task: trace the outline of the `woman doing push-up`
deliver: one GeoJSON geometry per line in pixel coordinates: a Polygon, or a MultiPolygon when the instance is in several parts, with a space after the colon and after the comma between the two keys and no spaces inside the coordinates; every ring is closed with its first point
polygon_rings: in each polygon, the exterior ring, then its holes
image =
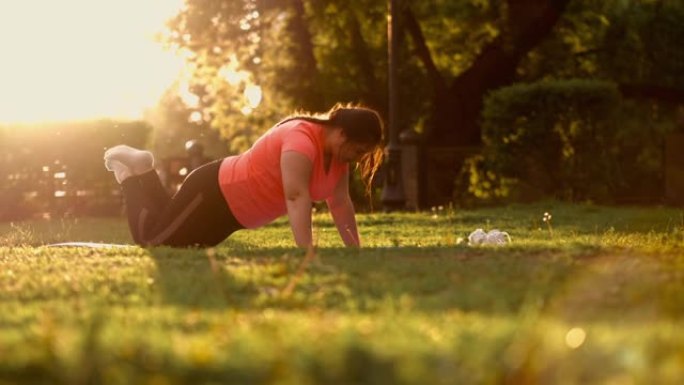
{"type": "Polygon", "coordinates": [[[249,150],[244,153],[207,163],[191,172],[174,195],[169,196],[154,168],[154,156],[149,152],[122,145],[111,148],[104,153],[105,167],[114,173],[122,188],[132,237],[137,244],[144,246],[203,247],[216,246],[236,230],[258,228],[287,213],[295,243],[300,247],[306,248],[312,245],[312,202],[325,200],[341,237],[346,246],[360,247],[354,208],[349,193],[349,163],[357,163],[367,189],[382,159],[383,124],[377,112],[368,108],[337,105],[325,114],[315,115],[302,114],[290,117],[278,123],[258,139],[249,150]]]}

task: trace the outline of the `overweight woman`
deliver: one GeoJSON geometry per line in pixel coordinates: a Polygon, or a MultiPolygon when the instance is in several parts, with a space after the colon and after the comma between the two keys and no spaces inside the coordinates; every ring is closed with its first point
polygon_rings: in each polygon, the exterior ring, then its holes
{"type": "Polygon", "coordinates": [[[289,117],[278,123],[258,139],[249,150],[242,154],[210,162],[191,172],[174,195],[169,196],[154,168],[154,159],[151,153],[123,145],[115,146],[104,153],[105,167],[113,172],[122,189],[131,233],[135,243],[144,246],[203,247],[215,246],[237,230],[261,227],[284,215],[288,216],[295,243],[301,248],[312,246],[312,202],[325,200],[341,237],[346,246],[359,247],[360,243],[354,208],[349,193],[350,164],[357,164],[367,189],[382,160],[383,123],[376,111],[363,107],[337,105],[326,113],[316,115],[302,114],[289,117]]]}

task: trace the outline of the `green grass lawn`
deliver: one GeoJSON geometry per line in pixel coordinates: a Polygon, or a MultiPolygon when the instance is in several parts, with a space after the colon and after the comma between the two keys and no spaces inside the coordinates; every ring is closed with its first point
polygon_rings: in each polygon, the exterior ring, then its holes
{"type": "Polygon", "coordinates": [[[615,208],[549,203],[471,211],[445,209],[427,213],[359,215],[364,248],[358,251],[344,249],[327,214],[315,215],[315,230],[318,246],[314,259],[298,274],[306,253],[294,249],[287,223],[282,220],[262,230],[239,232],[214,250],[145,249],[133,246],[119,249],[49,248],[40,245],[61,241],[131,242],[124,219],[88,219],[0,224],[0,384],[226,384],[684,384],[684,221],[681,210],[661,208],[615,208]],[[513,243],[500,247],[469,247],[463,239],[477,227],[509,231],[513,243]],[[553,215],[550,222],[541,221],[545,211],[553,215]]]}

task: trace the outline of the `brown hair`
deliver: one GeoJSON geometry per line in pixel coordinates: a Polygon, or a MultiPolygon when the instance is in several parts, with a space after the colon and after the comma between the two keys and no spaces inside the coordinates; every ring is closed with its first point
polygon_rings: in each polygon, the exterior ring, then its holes
{"type": "Polygon", "coordinates": [[[297,113],[281,121],[277,125],[296,119],[301,119],[329,126],[341,127],[346,138],[351,142],[372,146],[372,150],[362,156],[355,167],[360,171],[362,180],[367,194],[370,198],[373,179],[383,160],[384,155],[382,145],[384,138],[384,125],[378,112],[370,108],[358,105],[338,103],[325,113],[321,114],[297,113]]]}

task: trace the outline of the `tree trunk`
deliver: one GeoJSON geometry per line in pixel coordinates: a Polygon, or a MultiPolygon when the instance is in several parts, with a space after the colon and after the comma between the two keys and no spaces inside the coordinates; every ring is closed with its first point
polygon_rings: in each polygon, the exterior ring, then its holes
{"type": "MultiPolygon", "coordinates": [[[[470,67],[450,82],[444,78],[435,65],[419,24],[408,6],[403,11],[404,26],[413,39],[414,52],[425,68],[433,89],[432,114],[428,122],[424,137],[426,146],[444,147],[459,146],[468,147],[481,145],[480,115],[486,93],[510,84],[514,81],[517,67],[523,57],[548,35],[560,17],[569,0],[508,0],[502,9],[504,25],[500,35],[483,48],[470,67]]],[[[433,170],[429,179],[434,188],[430,192],[430,198],[435,202],[449,202],[452,198],[454,181],[458,173],[463,161],[459,151],[454,151],[442,166],[427,168],[433,170]]],[[[435,165],[439,165],[439,159],[434,159],[435,165]]],[[[430,154],[439,153],[430,150],[430,154]]]]}
{"type": "Polygon", "coordinates": [[[380,89],[374,69],[375,68],[368,45],[363,36],[360,23],[357,16],[352,8],[348,6],[346,10],[346,22],[350,37],[354,60],[360,72],[361,79],[364,81],[363,91],[361,96],[364,102],[369,105],[376,108],[384,107],[386,104],[381,98],[377,90],[380,89]]]}
{"type": "Polygon", "coordinates": [[[291,89],[296,92],[292,95],[300,100],[295,101],[305,109],[312,111],[320,111],[324,109],[323,103],[324,99],[318,85],[319,76],[312,38],[306,18],[303,0],[291,0],[290,3],[294,11],[288,23],[288,29],[295,43],[291,46],[290,53],[294,61],[297,65],[293,69],[290,77],[293,85],[297,85],[291,89]]]}
{"type": "Polygon", "coordinates": [[[549,34],[561,15],[569,0],[509,0],[503,10],[505,19],[504,28],[500,36],[484,47],[468,69],[460,74],[448,85],[435,67],[419,26],[410,8],[406,7],[404,11],[405,25],[415,44],[415,53],[424,65],[432,82],[434,91],[433,111],[426,138],[428,143],[443,145],[477,145],[481,143],[480,118],[484,98],[488,92],[512,83],[515,77],[515,72],[520,60],[549,34]]]}

